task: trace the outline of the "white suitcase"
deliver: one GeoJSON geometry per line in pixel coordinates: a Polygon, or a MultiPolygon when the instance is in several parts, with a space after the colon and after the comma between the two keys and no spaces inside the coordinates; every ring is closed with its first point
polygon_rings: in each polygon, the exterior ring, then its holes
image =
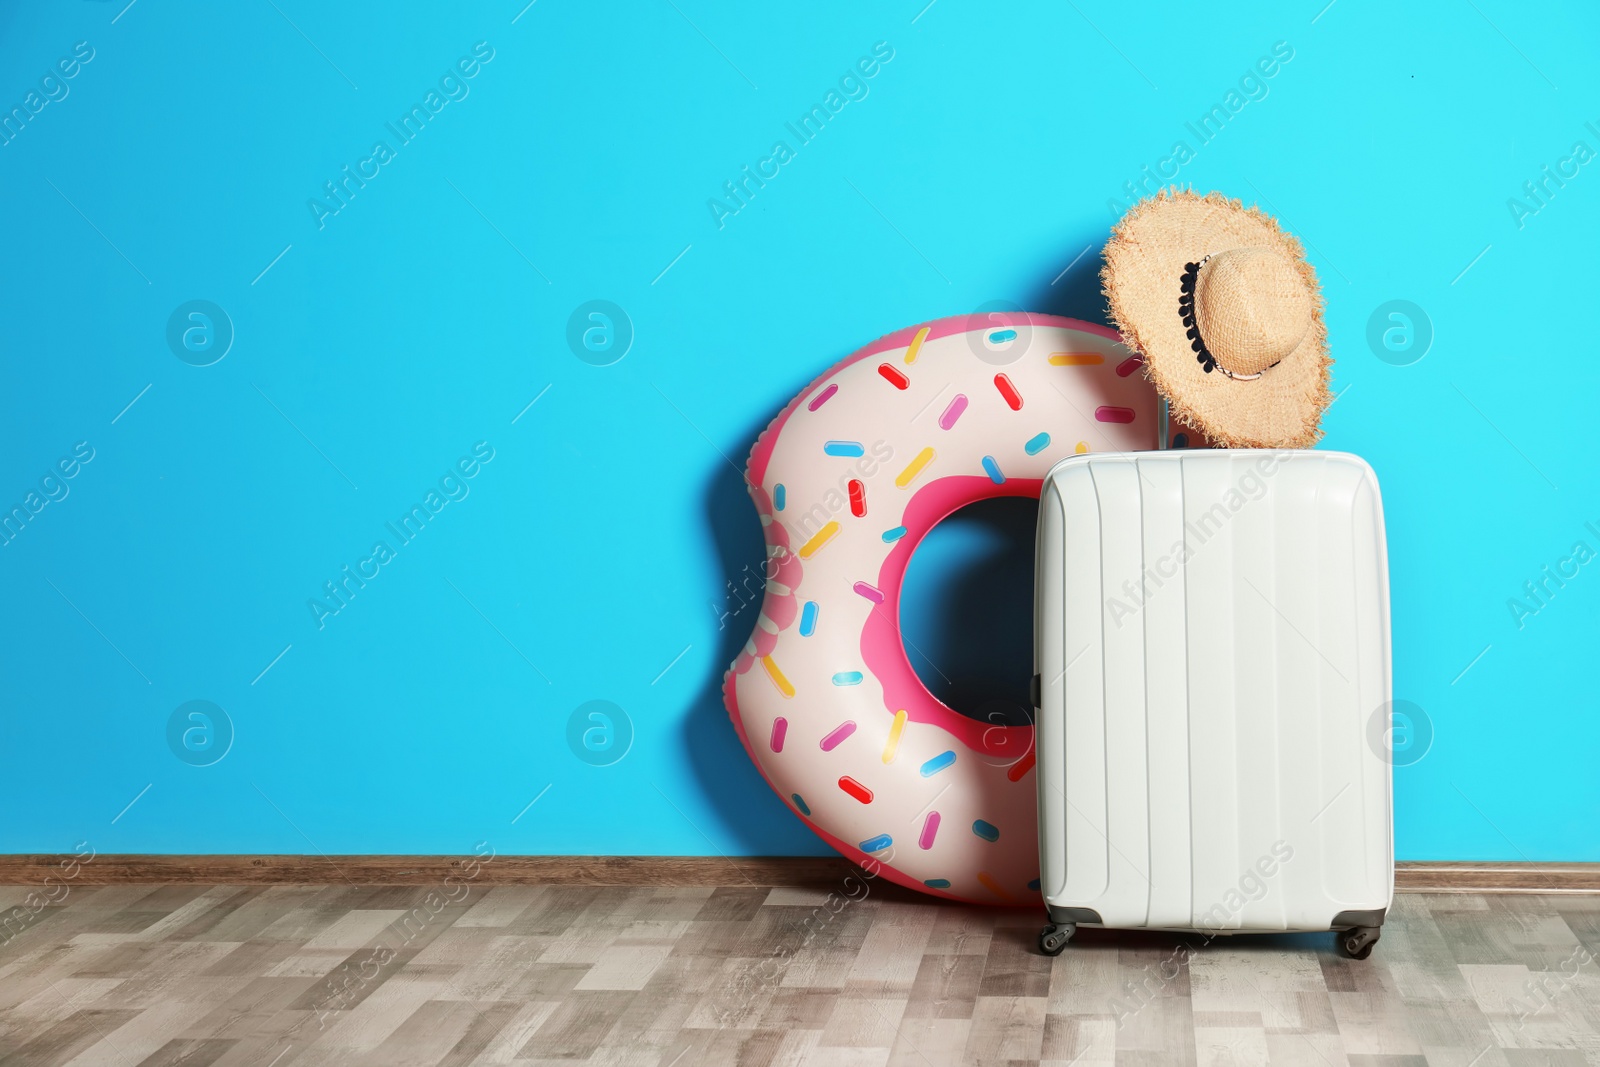
{"type": "Polygon", "coordinates": [[[1054,466],[1043,485],[1036,557],[1035,648],[1041,888],[1052,924],[1039,936],[1042,951],[1057,955],[1080,925],[1227,933],[1334,929],[1345,954],[1366,959],[1376,941],[1393,893],[1390,734],[1391,677],[1387,563],[1381,500],[1373,470],[1355,455],[1321,451],[1181,450],[1074,456],[1054,466]]]}

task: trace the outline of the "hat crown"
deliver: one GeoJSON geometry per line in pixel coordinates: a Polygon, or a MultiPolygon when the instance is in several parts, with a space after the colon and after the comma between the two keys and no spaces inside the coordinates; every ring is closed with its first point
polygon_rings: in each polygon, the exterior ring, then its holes
{"type": "Polygon", "coordinates": [[[1212,254],[1201,266],[1196,280],[1194,302],[1195,321],[1207,347],[1220,366],[1234,375],[1256,375],[1268,369],[1296,349],[1310,327],[1314,312],[1311,294],[1296,264],[1275,250],[1264,248],[1236,248],[1212,254]]]}

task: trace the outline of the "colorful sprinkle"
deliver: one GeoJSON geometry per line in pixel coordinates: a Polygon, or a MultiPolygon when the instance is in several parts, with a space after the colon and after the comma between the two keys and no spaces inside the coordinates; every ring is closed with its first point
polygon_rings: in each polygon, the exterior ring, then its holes
{"type": "Polygon", "coordinates": [[[976,877],[981,884],[997,896],[1004,900],[1010,899],[990,873],[979,870],[976,877]]]}
{"type": "Polygon", "coordinates": [[[1017,331],[1010,329],[1004,329],[989,334],[987,339],[990,344],[997,345],[1007,343],[1017,338],[1017,331]]]}
{"type": "Polygon", "coordinates": [[[808,600],[803,606],[799,626],[799,632],[802,637],[811,637],[815,631],[819,610],[817,602],[808,600]]]}
{"type": "Polygon", "coordinates": [[[847,720],[838,726],[821,740],[820,747],[823,751],[831,751],[856,731],[857,727],[853,721],[847,720]]]}
{"type": "Polygon", "coordinates": [[[848,492],[850,508],[853,515],[857,517],[863,517],[867,513],[864,484],[858,479],[851,479],[848,484],[848,492]]]}
{"type": "Polygon", "coordinates": [[[838,392],[838,384],[831,384],[826,387],[814,398],[808,404],[808,409],[813,412],[817,410],[838,392]]]}
{"type": "Polygon", "coordinates": [[[887,363],[879,364],[878,370],[879,374],[898,389],[903,391],[909,388],[910,382],[906,375],[898,369],[887,363]]]}
{"type": "Polygon", "coordinates": [[[924,325],[916,334],[908,347],[904,357],[904,363],[909,365],[914,363],[920,351],[921,346],[928,336],[931,328],[924,325]]]}
{"type": "Polygon", "coordinates": [[[1053,353],[1049,355],[1048,361],[1051,365],[1060,366],[1092,366],[1104,364],[1104,357],[1101,353],[1053,353]]]}
{"type": "Polygon", "coordinates": [[[931,849],[936,837],[941,820],[939,812],[931,810],[926,817],[918,841],[919,847],[924,850],[931,849]]]}
{"type": "Polygon", "coordinates": [[[832,677],[832,684],[836,686],[852,686],[860,684],[864,677],[861,671],[845,671],[835,673],[832,677]]]}
{"type": "Polygon", "coordinates": [[[994,457],[986,455],[982,460],[982,465],[992,482],[996,484],[1003,484],[1006,480],[1004,475],[1001,471],[994,457]]]}
{"type": "Polygon", "coordinates": [[[885,598],[881,590],[865,581],[857,581],[853,586],[853,591],[876,604],[882,604],[885,598]]]}
{"type": "Polygon", "coordinates": [[[1023,405],[1023,400],[1019,392],[1006,374],[1000,373],[994,376],[993,382],[1009,407],[1013,410],[1020,410],[1023,405]]]}
{"type": "Polygon", "coordinates": [[[824,443],[824,450],[827,455],[831,456],[849,458],[856,458],[864,455],[864,448],[860,442],[840,440],[831,440],[824,443]]]}
{"type": "Polygon", "coordinates": [[[771,749],[774,753],[782,753],[787,731],[787,719],[780,716],[773,721],[769,744],[771,749]]]}
{"type": "Polygon", "coordinates": [[[1127,377],[1141,366],[1143,361],[1141,357],[1135,355],[1119,363],[1115,370],[1118,376],[1123,377],[1127,377]]]}
{"type": "Polygon", "coordinates": [[[839,787],[853,798],[864,804],[871,803],[874,795],[872,791],[851,777],[843,775],[838,781],[839,787]]]}
{"type": "Polygon", "coordinates": [[[811,811],[809,807],[800,795],[797,793],[791,797],[796,807],[802,815],[809,817],[811,815],[811,811]]]}
{"type": "Polygon", "coordinates": [[[859,847],[862,852],[871,853],[881,851],[892,846],[893,842],[891,836],[887,834],[881,834],[861,842],[859,847]]]}
{"type": "Polygon", "coordinates": [[[771,656],[762,656],[761,661],[768,675],[780,692],[786,698],[792,698],[795,694],[795,689],[779,668],[771,656]]]}
{"type": "Polygon", "coordinates": [[[829,542],[840,531],[840,524],[836,521],[829,521],[811,538],[802,545],[798,553],[801,559],[807,559],[829,542]]]}
{"type": "Polygon", "coordinates": [[[891,543],[901,538],[908,532],[906,527],[902,525],[885,531],[882,535],[882,540],[886,543],[891,543]]]}
{"type": "Polygon", "coordinates": [[[1135,413],[1132,408],[1103,405],[1096,409],[1095,416],[1098,421],[1116,423],[1131,423],[1135,418],[1135,413]]]}
{"type": "Polygon", "coordinates": [[[973,832],[979,837],[991,842],[997,841],[1000,835],[998,828],[982,819],[975,821],[972,826],[973,832]]]}
{"type": "Polygon", "coordinates": [[[935,450],[930,446],[922,449],[917,455],[897,476],[895,480],[896,486],[903,489],[909,486],[918,475],[936,456],[935,450]]]}
{"type": "Polygon", "coordinates": [[[1019,781],[1036,765],[1035,751],[1031,748],[1027,753],[1007,770],[1007,779],[1013,782],[1019,781]]]}
{"type": "Polygon", "coordinates": [[[950,749],[924,762],[920,769],[921,776],[927,778],[952,765],[956,760],[956,754],[950,749]]]}
{"type": "Polygon", "coordinates": [[[775,485],[773,495],[774,508],[778,511],[784,510],[786,503],[786,488],[782,483],[775,485]]]}
{"type": "Polygon", "coordinates": [[[1028,884],[1028,888],[1031,890],[1038,891],[1041,887],[1040,879],[1032,879],[1028,884]]]}
{"type": "Polygon", "coordinates": [[[1049,446],[1051,439],[1048,432],[1042,432],[1027,441],[1024,446],[1026,453],[1031,456],[1036,455],[1049,446]]]}
{"type": "Polygon", "coordinates": [[[902,709],[895,712],[882,757],[882,763],[887,764],[892,762],[896,754],[908,716],[906,710],[902,709]]]}
{"type": "Polygon", "coordinates": [[[1075,453],[1080,455],[1090,453],[1090,447],[1086,441],[1079,441],[1075,447],[1075,453]]]}
{"type": "Polygon", "coordinates": [[[951,430],[968,406],[968,398],[963,394],[957,394],[938,419],[938,424],[942,430],[951,430]]]}
{"type": "Polygon", "coordinates": [[[1172,446],[1176,448],[1187,448],[1189,443],[1187,434],[1181,432],[1174,435],[1172,442],[1172,446]]]}
{"type": "Polygon", "coordinates": [[[951,883],[948,879],[938,878],[925,880],[923,884],[928,888],[939,889],[947,889],[951,887],[951,883]]]}

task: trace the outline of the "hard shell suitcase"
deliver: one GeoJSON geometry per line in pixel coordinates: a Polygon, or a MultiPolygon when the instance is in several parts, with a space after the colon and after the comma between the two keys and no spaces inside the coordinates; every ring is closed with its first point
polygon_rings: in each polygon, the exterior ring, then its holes
{"type": "Polygon", "coordinates": [[[1334,930],[1345,954],[1365,959],[1376,941],[1393,892],[1390,730],[1391,674],[1387,563],[1381,500],[1374,472],[1356,455],[1321,451],[1181,450],[1074,456],[1054,466],[1042,488],[1036,559],[1035,649],[1041,888],[1051,921],[1039,938],[1043,952],[1060,953],[1079,925],[1220,933],[1334,930]]]}

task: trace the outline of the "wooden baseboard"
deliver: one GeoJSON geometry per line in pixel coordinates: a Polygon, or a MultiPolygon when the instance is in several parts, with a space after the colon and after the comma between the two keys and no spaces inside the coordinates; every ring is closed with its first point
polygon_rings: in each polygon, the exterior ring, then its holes
{"type": "Polygon", "coordinates": [[[1402,892],[1453,893],[1600,893],[1600,863],[1528,862],[1435,862],[1398,862],[1396,869],[1396,890],[1402,892]]]}
{"type": "MultiPolygon", "coordinates": [[[[78,859],[75,885],[158,884],[216,884],[249,885],[292,884],[433,885],[470,879],[476,885],[836,887],[855,869],[842,857],[651,857],[503,856],[477,860],[477,872],[472,874],[473,857],[431,856],[187,855],[107,855],[78,859]]],[[[1600,893],[1600,863],[1403,862],[1396,865],[1396,889],[1402,892],[1457,893],[1600,893]]],[[[63,879],[62,855],[0,855],[0,885],[35,885],[47,878],[63,879]]]]}

